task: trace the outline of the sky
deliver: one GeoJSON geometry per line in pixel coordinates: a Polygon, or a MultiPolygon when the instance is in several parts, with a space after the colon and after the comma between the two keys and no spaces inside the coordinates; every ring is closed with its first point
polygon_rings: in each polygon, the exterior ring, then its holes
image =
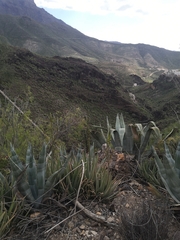
{"type": "Polygon", "coordinates": [[[39,7],[43,8],[55,17],[62,20],[67,24],[88,36],[107,41],[117,41],[123,43],[134,43],[132,44],[141,43],[147,44],[175,51],[180,51],[180,0],[34,0],[35,4],[39,7]]]}

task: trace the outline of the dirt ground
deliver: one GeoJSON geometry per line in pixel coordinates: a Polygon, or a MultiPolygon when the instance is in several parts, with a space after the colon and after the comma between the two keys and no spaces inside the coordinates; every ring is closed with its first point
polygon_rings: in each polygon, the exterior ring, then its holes
{"type": "Polygon", "coordinates": [[[33,213],[29,218],[24,218],[17,226],[17,231],[13,230],[8,234],[10,235],[3,239],[10,240],[22,239],[31,240],[40,239],[55,240],[67,239],[72,240],[113,240],[117,239],[140,240],[144,239],[148,240],[159,239],[180,240],[180,222],[170,209],[170,206],[174,203],[165,190],[158,191],[138,177],[136,173],[136,163],[131,159],[119,159],[117,162],[118,156],[113,166],[118,182],[118,194],[112,201],[104,203],[96,200],[81,200],[79,197],[79,202],[88,210],[104,221],[101,223],[90,218],[83,209],[75,208],[73,203],[66,201],[61,203],[52,199],[50,207],[44,209],[40,212],[33,213]]]}

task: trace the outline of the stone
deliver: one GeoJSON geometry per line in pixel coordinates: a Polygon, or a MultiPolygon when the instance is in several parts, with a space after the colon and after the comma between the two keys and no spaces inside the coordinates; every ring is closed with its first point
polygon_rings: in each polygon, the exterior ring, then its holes
{"type": "Polygon", "coordinates": [[[113,217],[109,217],[108,216],[107,221],[111,223],[111,222],[115,222],[115,218],[113,217]]]}
{"type": "Polygon", "coordinates": [[[90,231],[93,236],[96,236],[98,233],[95,231],[92,230],[90,231]]]}
{"type": "Polygon", "coordinates": [[[70,229],[74,228],[74,224],[71,220],[68,224],[68,226],[70,229]]]}
{"type": "Polygon", "coordinates": [[[104,240],[110,240],[110,239],[107,235],[106,237],[105,235],[104,240]]]}
{"type": "Polygon", "coordinates": [[[82,224],[79,228],[82,230],[83,230],[87,227],[86,226],[82,224]]]}
{"type": "Polygon", "coordinates": [[[127,208],[129,208],[130,206],[127,202],[125,206],[127,208]]]}
{"type": "Polygon", "coordinates": [[[100,212],[96,212],[96,214],[100,216],[101,215],[103,214],[100,212]]]}

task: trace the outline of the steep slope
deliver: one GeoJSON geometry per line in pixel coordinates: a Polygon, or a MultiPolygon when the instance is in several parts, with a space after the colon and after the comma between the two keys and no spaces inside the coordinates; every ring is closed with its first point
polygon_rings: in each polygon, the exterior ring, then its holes
{"type": "Polygon", "coordinates": [[[51,15],[47,13],[44,9],[40,8],[37,8],[33,0],[15,0],[17,1],[11,0],[1,0],[0,3],[0,14],[7,15],[22,16],[26,16],[31,18],[40,23],[47,24],[53,22],[57,22],[66,25],[64,22],[55,18],[51,15]]]}
{"type": "Polygon", "coordinates": [[[107,115],[114,120],[117,113],[123,113],[126,119],[132,120],[132,118],[138,121],[147,120],[148,116],[148,112],[144,109],[132,102],[127,92],[114,77],[105,74],[96,67],[80,59],[55,57],[51,58],[46,58],[35,55],[28,50],[10,47],[0,44],[0,62],[1,66],[0,73],[0,88],[11,98],[24,98],[27,86],[30,86],[34,99],[34,103],[32,106],[32,111],[35,117],[39,115],[44,115],[57,112],[62,112],[68,109],[81,108],[93,123],[98,123],[105,121],[107,115]]]}
{"type": "Polygon", "coordinates": [[[94,64],[107,73],[114,74],[118,77],[122,72],[126,72],[139,75],[143,80],[148,81],[156,78],[161,73],[168,69],[176,69],[180,68],[180,52],[175,52],[143,44],[124,44],[116,42],[107,42],[88,37],[65,23],[61,20],[55,18],[44,10],[36,6],[33,0],[0,0],[0,42],[6,42],[14,46],[22,47],[26,48],[35,53],[46,56],[51,56],[58,55],[62,57],[70,56],[77,58],[81,58],[86,61],[94,64]]]}
{"type": "Polygon", "coordinates": [[[163,128],[175,123],[175,122],[179,121],[180,113],[180,77],[173,74],[170,75],[162,74],[152,83],[141,86],[140,85],[130,90],[135,94],[138,103],[141,104],[150,111],[152,115],[152,119],[158,123],[161,129],[162,128],[163,128]]]}

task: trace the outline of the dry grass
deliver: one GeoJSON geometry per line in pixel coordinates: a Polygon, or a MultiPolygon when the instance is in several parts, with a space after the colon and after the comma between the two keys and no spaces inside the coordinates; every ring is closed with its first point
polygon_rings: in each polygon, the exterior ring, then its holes
{"type": "Polygon", "coordinates": [[[167,209],[167,204],[166,207],[161,205],[159,209],[159,207],[152,207],[149,203],[148,205],[144,203],[142,205],[141,211],[138,207],[138,210],[134,211],[132,211],[131,216],[126,213],[124,209],[121,215],[121,224],[119,230],[124,240],[162,240],[169,239],[168,232],[170,220],[172,217],[170,213],[167,209]]]}

